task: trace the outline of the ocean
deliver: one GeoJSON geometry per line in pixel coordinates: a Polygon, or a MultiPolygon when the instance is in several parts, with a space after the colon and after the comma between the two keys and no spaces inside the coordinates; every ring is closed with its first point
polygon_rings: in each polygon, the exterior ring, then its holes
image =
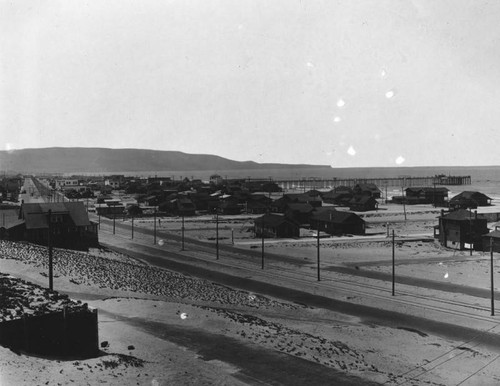
{"type": "Polygon", "coordinates": [[[271,178],[275,180],[286,179],[292,179],[296,180],[314,178],[326,179],[367,178],[391,178],[407,176],[416,177],[432,177],[436,175],[465,176],[471,176],[472,184],[459,186],[453,185],[447,186],[452,196],[465,190],[476,190],[488,195],[493,198],[500,200],[500,166],[438,166],[434,167],[374,167],[352,168],[308,167],[295,168],[295,167],[272,169],[213,170],[173,171],[126,172],[92,173],[86,173],[86,175],[118,175],[145,177],[147,176],[168,177],[178,180],[186,177],[208,181],[211,174],[217,174],[227,179],[242,178],[265,179],[271,178]]]}

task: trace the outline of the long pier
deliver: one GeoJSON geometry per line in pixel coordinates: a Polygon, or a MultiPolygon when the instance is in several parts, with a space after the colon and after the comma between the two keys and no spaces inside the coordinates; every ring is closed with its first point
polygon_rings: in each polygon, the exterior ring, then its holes
{"type": "Polygon", "coordinates": [[[278,186],[285,190],[296,189],[332,189],[339,186],[353,187],[358,184],[375,184],[378,188],[387,187],[432,187],[438,185],[471,185],[472,181],[470,176],[445,176],[423,177],[401,176],[400,177],[384,178],[337,178],[325,179],[312,177],[299,179],[273,180],[278,186]]]}

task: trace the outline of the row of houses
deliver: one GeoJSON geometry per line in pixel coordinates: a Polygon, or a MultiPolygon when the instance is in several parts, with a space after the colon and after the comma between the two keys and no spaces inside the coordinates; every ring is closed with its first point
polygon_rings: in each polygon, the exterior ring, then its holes
{"type": "Polygon", "coordinates": [[[429,204],[441,207],[449,207],[454,210],[470,208],[474,209],[480,206],[486,206],[491,205],[492,199],[484,194],[476,191],[464,191],[455,196],[450,199],[448,199],[449,190],[444,187],[409,187],[404,190],[405,194],[404,196],[396,196],[392,198],[392,202],[402,204],[403,202],[408,205],[417,204],[429,204]]]}
{"type": "Polygon", "coordinates": [[[315,208],[302,223],[298,221],[288,213],[286,214],[278,214],[274,213],[266,214],[254,220],[254,229],[256,237],[285,238],[296,238],[300,236],[300,227],[311,229],[331,235],[340,235],[345,234],[360,235],[364,235],[366,230],[366,225],[364,220],[356,214],[351,212],[335,210],[334,208],[315,208]]]}

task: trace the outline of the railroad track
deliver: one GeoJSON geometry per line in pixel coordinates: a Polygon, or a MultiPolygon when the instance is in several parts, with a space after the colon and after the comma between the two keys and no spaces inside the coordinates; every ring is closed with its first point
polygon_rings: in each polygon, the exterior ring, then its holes
{"type": "MultiPolygon", "coordinates": [[[[251,277],[256,273],[272,282],[277,278],[284,279],[295,287],[313,286],[324,291],[342,291],[352,296],[389,301],[394,304],[435,311],[445,315],[451,315],[494,324],[485,330],[478,330],[476,335],[470,339],[460,342],[450,349],[430,360],[424,365],[418,365],[398,375],[398,379],[390,382],[392,384],[400,385],[412,384],[416,381],[422,380],[431,372],[439,367],[448,366],[457,358],[482,346],[482,336],[498,331],[499,323],[493,317],[478,315],[469,309],[487,313],[491,309],[476,304],[460,301],[419,294],[398,288],[396,297],[391,296],[391,290],[388,286],[359,282],[340,278],[337,274],[334,279],[325,277],[328,281],[317,282],[317,277],[311,270],[317,268],[311,263],[291,266],[287,268],[273,261],[274,255],[266,260],[266,269],[262,271],[257,263],[255,254],[249,255],[244,251],[239,252],[220,250],[220,260],[214,260],[214,245],[207,245],[193,244],[187,241],[189,249],[185,255],[174,250],[175,247],[180,247],[180,242],[176,241],[175,243],[169,242],[169,250],[162,251],[170,258],[181,261],[183,256],[189,255],[190,259],[202,262],[209,262],[225,268],[246,272],[247,276],[251,277]],[[458,311],[446,306],[459,307],[458,311]],[[409,299],[409,297],[423,301],[419,302],[409,299]]],[[[500,353],[471,374],[466,376],[458,385],[465,382],[500,358],[500,353]]],[[[142,241],[134,240],[140,244],[151,247],[149,243],[142,241]]]]}

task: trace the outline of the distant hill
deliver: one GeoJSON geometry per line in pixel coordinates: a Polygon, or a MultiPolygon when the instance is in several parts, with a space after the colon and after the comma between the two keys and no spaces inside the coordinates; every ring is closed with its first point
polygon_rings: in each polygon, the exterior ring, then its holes
{"type": "Polygon", "coordinates": [[[209,171],[222,170],[265,169],[322,167],[329,168],[329,166],[319,165],[300,165],[265,163],[260,164],[252,161],[240,162],[213,155],[199,154],[191,154],[175,151],[163,151],[136,149],[82,148],[72,148],[54,147],[52,148],[28,149],[5,151],[0,151],[0,170],[22,173],[97,173],[120,172],[171,171],[186,171],[205,170],[209,171]]]}

